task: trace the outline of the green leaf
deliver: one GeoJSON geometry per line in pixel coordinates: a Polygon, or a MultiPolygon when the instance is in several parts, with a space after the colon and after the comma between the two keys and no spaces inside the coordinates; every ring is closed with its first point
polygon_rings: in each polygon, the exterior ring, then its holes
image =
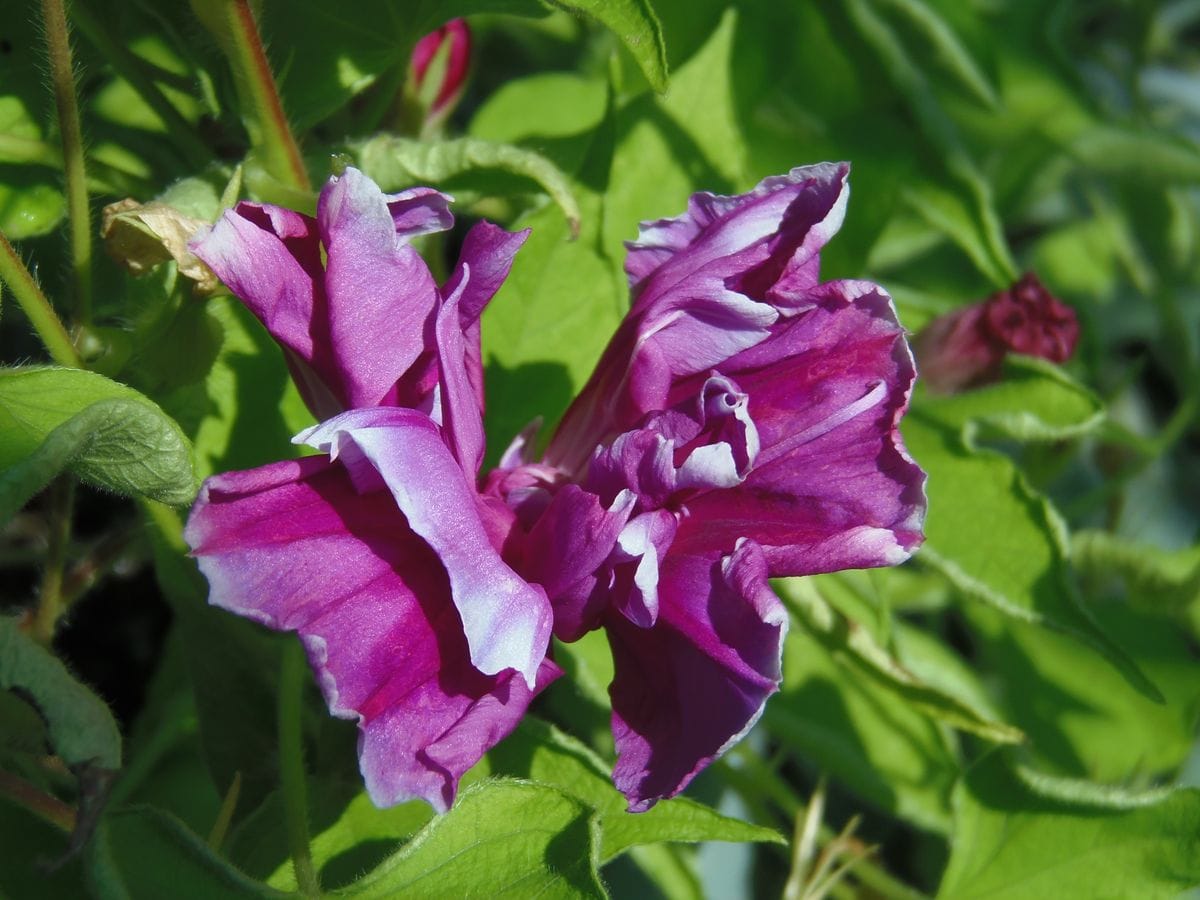
{"type": "Polygon", "coordinates": [[[859,677],[860,670],[842,654],[836,655],[804,628],[793,627],[786,638],[783,665],[784,682],[780,694],[768,701],[763,719],[769,732],[782,744],[868,802],[926,830],[944,834],[950,830],[949,797],[960,770],[953,733],[906,703],[898,703],[895,692],[872,678],[859,677]]]}
{"type": "Polygon", "coordinates": [[[1024,442],[1045,442],[1069,440],[1092,432],[1105,420],[1106,412],[1103,403],[1095,394],[1074,380],[1059,366],[1034,357],[1008,356],[1005,361],[1002,379],[997,383],[978,389],[947,396],[922,398],[921,410],[950,426],[962,429],[964,440],[972,448],[978,438],[999,437],[1024,442]]]}
{"type": "Polygon", "coordinates": [[[61,149],[57,142],[48,140],[41,124],[52,119],[52,96],[44,84],[45,61],[44,44],[34,15],[8,15],[2,29],[7,52],[0,54],[0,231],[13,241],[48,233],[56,227],[66,213],[66,202],[61,190],[61,149]]]}
{"type": "Polygon", "coordinates": [[[1102,410],[1094,397],[1049,365],[1018,359],[1008,370],[1014,377],[992,387],[947,398],[921,398],[902,425],[907,447],[929,475],[927,487],[929,506],[925,526],[926,542],[917,558],[942,573],[964,596],[986,603],[1010,616],[1070,633],[1104,654],[1142,693],[1159,700],[1162,696],[1116,642],[1103,631],[1082,604],[1068,564],[1069,538],[1066,524],[1048,500],[1031,488],[1013,462],[1002,454],[975,446],[975,436],[990,432],[1014,439],[1050,440],[1082,434],[1099,423],[1102,410]]]}
{"type": "Polygon", "coordinates": [[[451,811],[435,819],[399,851],[340,895],[365,898],[405,896],[455,897],[476,896],[502,897],[597,898],[606,896],[595,869],[601,834],[594,817],[582,803],[549,787],[512,780],[488,780],[463,791],[451,811]]]}
{"type": "Polygon", "coordinates": [[[788,579],[778,583],[779,593],[790,611],[829,652],[846,661],[861,675],[872,679],[895,694],[898,700],[934,719],[997,743],[1021,743],[1025,737],[1019,729],[995,720],[965,699],[923,682],[874,639],[869,631],[854,621],[839,615],[825,600],[811,579],[788,579]]]}
{"type": "Polygon", "coordinates": [[[734,10],[728,10],[706,42],[673,76],[670,93],[662,97],[641,95],[619,111],[616,117],[617,134],[608,187],[604,197],[603,248],[624,281],[625,242],[637,238],[639,222],[682,214],[690,195],[698,190],[731,192],[754,182],[747,174],[747,150],[738,124],[739,114],[732,84],[733,47],[738,17],[734,10]]]}
{"type": "Polygon", "coordinates": [[[547,158],[535,152],[515,146],[466,137],[442,141],[420,141],[392,135],[379,135],[357,146],[355,151],[363,170],[385,190],[394,190],[417,184],[442,184],[477,170],[491,169],[529,179],[542,188],[559,207],[575,234],[579,230],[580,210],[567,177],[547,158]]]}
{"type": "Polygon", "coordinates": [[[208,586],[183,542],[181,519],[174,510],[155,504],[145,504],[154,558],[154,572],[158,586],[176,618],[193,687],[203,755],[214,784],[223,792],[239,772],[243,780],[242,799],[245,808],[253,808],[278,786],[276,710],[276,686],[281,642],[290,638],[274,634],[256,624],[207,604],[208,586]]]}
{"type": "Polygon", "coordinates": [[[216,297],[205,306],[207,313],[223,331],[219,353],[203,383],[184,387],[163,398],[163,403],[194,437],[197,466],[200,477],[234,469],[249,468],[297,455],[298,449],[290,443],[290,437],[312,423],[312,418],[290,377],[280,349],[259,322],[240,302],[228,297],[216,297]]]}
{"type": "Polygon", "coordinates": [[[122,741],[120,731],[107,705],[88,688],[75,679],[58,659],[19,630],[16,617],[0,616],[0,689],[18,691],[34,705],[45,724],[50,746],[79,780],[78,812],[68,855],[84,844],[92,833],[114,778],[122,763],[122,741]]]}
{"type": "Polygon", "coordinates": [[[1147,805],[1101,804],[1075,790],[1075,802],[1037,790],[1009,769],[1000,754],[994,754],[972,769],[955,792],[955,827],[951,856],[938,896],[949,898],[975,897],[1067,900],[1105,897],[1172,898],[1200,883],[1200,790],[1180,790],[1147,805]]]}
{"type": "Polygon", "coordinates": [[[99,897],[126,900],[154,900],[167,896],[181,900],[208,900],[212,898],[280,898],[290,896],[251,879],[220,858],[197,836],[170,814],[151,807],[132,807],[106,815],[91,845],[89,855],[91,882],[99,897]]]}
{"type": "Polygon", "coordinates": [[[1013,281],[1014,266],[996,257],[981,216],[959,192],[931,182],[910,184],[902,193],[903,199],[918,216],[961,249],[985,278],[996,288],[1008,287],[1013,281]]]}
{"type": "Polygon", "coordinates": [[[607,118],[594,132],[580,174],[572,183],[581,208],[581,230],[574,240],[561,214],[551,206],[533,211],[514,223],[516,227],[530,227],[532,234],[517,255],[511,274],[483,315],[483,345],[487,369],[487,428],[493,457],[502,450],[505,442],[538,416],[553,426],[588,377],[627,307],[627,288],[602,250],[601,229],[605,213],[603,192],[612,159],[611,120],[607,118]]]}
{"type": "Polygon", "coordinates": [[[988,78],[950,25],[936,9],[921,0],[883,0],[884,5],[891,7],[919,31],[931,47],[938,62],[987,108],[995,108],[999,102],[995,89],[988,78]]]}
{"type": "Polygon", "coordinates": [[[1160,131],[1136,131],[1109,125],[1098,125],[1078,133],[1067,150],[1088,169],[1104,175],[1134,179],[1145,189],[1147,182],[1174,184],[1195,184],[1200,182],[1200,153],[1194,144],[1183,139],[1173,140],[1160,131]]]}
{"type": "Polygon", "coordinates": [[[527,716],[514,733],[489,752],[487,759],[492,772],[526,778],[534,782],[552,786],[585,803],[597,812],[602,834],[599,862],[606,863],[633,846],[670,841],[759,841],[782,843],[784,839],[774,830],[730,818],[685,797],[661,801],[647,812],[635,814],[626,812],[627,799],[612,785],[609,767],[585,745],[543,721],[527,716]]]}
{"type": "Polygon", "coordinates": [[[50,743],[57,755],[69,766],[90,766],[114,772],[121,767],[121,735],[110,710],[92,691],[74,678],[59,660],[19,630],[15,617],[0,617],[0,688],[8,690],[18,689],[35,704],[46,724],[50,743]]]}
{"type": "MultiPolygon", "coordinates": [[[[388,844],[392,847],[409,838],[429,822],[434,815],[428,804],[423,801],[412,801],[385,809],[377,808],[367,794],[363,792],[356,795],[332,824],[313,836],[311,843],[312,858],[325,887],[337,887],[337,879],[332,877],[330,862],[336,865],[358,853],[370,852],[372,845],[388,844]]],[[[270,885],[285,890],[297,890],[293,863],[288,859],[280,864],[267,880],[270,885]]]]}
{"type": "Polygon", "coordinates": [[[604,121],[608,103],[608,88],[604,79],[563,72],[540,72],[526,77],[505,82],[487,98],[471,120],[469,130],[472,137],[503,144],[520,144],[538,150],[568,175],[577,173],[591,142],[591,131],[604,121]]]}
{"type": "Polygon", "coordinates": [[[1114,602],[1095,600],[1091,606],[1103,631],[1120,637],[1122,649],[1159,690],[1166,702],[1157,702],[1133,688],[1120,671],[1073,636],[1012,620],[976,604],[965,612],[973,632],[979,636],[976,665],[1003,686],[996,697],[1007,719],[1022,728],[1029,737],[1028,749],[1038,765],[1063,775],[1144,785],[1174,778],[1195,744],[1195,710],[1200,708],[1200,681],[1187,636],[1173,620],[1134,608],[1122,598],[1114,602]]]}
{"type": "Polygon", "coordinates": [[[1071,554],[1075,565],[1091,572],[1119,575],[1128,581],[1130,600],[1141,603],[1146,607],[1166,611],[1177,611],[1197,603],[1200,599],[1200,545],[1171,551],[1124,539],[1105,531],[1090,530],[1075,533],[1072,537],[1071,554]]]}
{"type": "Polygon", "coordinates": [[[649,0],[547,0],[554,6],[593,17],[614,32],[627,47],[654,90],[661,92],[666,90],[668,79],[666,51],[660,24],[649,0]]]}
{"type": "Polygon", "coordinates": [[[174,421],[149,399],[130,388],[93,373],[70,369],[32,367],[0,370],[0,520],[5,520],[63,469],[97,485],[126,495],[143,496],[178,506],[189,502],[196,492],[190,445],[174,421]]]}

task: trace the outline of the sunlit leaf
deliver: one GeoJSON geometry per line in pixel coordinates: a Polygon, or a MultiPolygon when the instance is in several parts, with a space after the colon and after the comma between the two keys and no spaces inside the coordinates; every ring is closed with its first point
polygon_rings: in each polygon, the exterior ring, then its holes
{"type": "Polygon", "coordinates": [[[955,793],[955,830],[950,861],[938,895],[949,898],[1026,898],[1173,897],[1200,883],[1200,790],[1182,790],[1142,806],[1097,803],[1098,796],[1051,797],[1016,776],[999,755],[993,755],[970,771],[955,793]]]}
{"type": "Polygon", "coordinates": [[[148,399],[132,389],[93,373],[70,369],[30,368],[0,370],[0,520],[8,517],[64,468],[85,480],[125,495],[143,496],[179,506],[192,500],[196,488],[189,443],[176,424],[148,399]]]}
{"type": "Polygon", "coordinates": [[[490,779],[462,792],[451,811],[437,818],[396,853],[345,891],[343,896],[363,898],[390,897],[401,895],[451,897],[455,896],[597,898],[606,896],[595,869],[600,835],[588,807],[552,788],[518,781],[490,779]]]}

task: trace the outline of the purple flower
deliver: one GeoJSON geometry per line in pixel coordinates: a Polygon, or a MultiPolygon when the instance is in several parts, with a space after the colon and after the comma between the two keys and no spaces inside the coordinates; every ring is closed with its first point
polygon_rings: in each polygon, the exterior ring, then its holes
{"type": "Polygon", "coordinates": [[[483,223],[470,230],[456,271],[440,289],[409,241],[412,236],[449,227],[448,197],[422,188],[387,197],[361,173],[351,168],[324,187],[315,219],[275,207],[242,202],[191,247],[262,321],[283,348],[308,404],[324,422],[296,438],[326,455],[213,477],[205,483],[188,523],[185,537],[211,585],[210,602],[277,629],[298,631],[332,713],[360,721],[360,763],[371,796],[381,805],[421,796],[443,811],[452,801],[459,776],[517,724],[532,697],[559,673],[546,658],[552,614],[543,590],[516,575],[499,553],[516,519],[503,505],[475,490],[483,449],[479,315],[507,274],[513,255],[525,238],[483,223]]]}
{"type": "Polygon", "coordinates": [[[780,681],[780,655],[788,618],[766,578],[899,563],[920,544],[925,506],[924,475],[906,454],[897,429],[915,378],[912,360],[887,293],[866,282],[819,282],[817,253],[841,223],[847,195],[846,167],[825,164],[768,179],[741,197],[694,194],[685,215],[644,225],[626,260],[634,302],[587,385],[568,411],[542,462],[524,464],[510,456],[488,485],[514,509],[531,548],[518,570],[545,588],[555,611],[555,634],[567,642],[596,627],[606,628],[614,654],[613,725],[618,755],[614,778],[635,812],[674,794],[751,727],[780,681]]]}
{"type": "Polygon", "coordinates": [[[945,394],[999,380],[1004,357],[1011,353],[1030,355],[1060,364],[1071,358],[1078,341],[1079,327],[1075,312],[1052,295],[1032,273],[1026,273],[1007,290],[994,293],[986,299],[938,317],[929,323],[913,341],[923,381],[929,390],[945,394]]]}
{"type": "Polygon", "coordinates": [[[243,203],[193,248],[276,335],[320,423],[296,438],[327,455],[209,479],[188,523],[187,538],[211,583],[213,602],[274,627],[299,631],[333,713],[360,719],[362,768],[372,797],[381,804],[419,795],[444,810],[461,773],[514,726],[534,694],[559,673],[545,657],[550,630],[564,642],[603,627],[614,652],[613,725],[618,755],[614,778],[636,812],[674,794],[753,725],[777,684],[787,617],[767,578],[898,563],[921,543],[924,475],[905,453],[896,428],[914,382],[912,359],[886,293],[868,282],[819,282],[819,251],[840,225],[847,195],[846,166],[820,165],[774,177],[736,198],[697,193],[682,217],[645,224],[627,259],[634,305],[539,461],[529,453],[530,434],[519,436],[495,470],[478,479],[483,443],[478,316],[505,276],[522,236],[480,224],[469,234],[455,275],[439,288],[406,241],[412,234],[447,226],[446,197],[421,188],[388,198],[354,169],[325,188],[316,221],[282,210],[243,203]]]}

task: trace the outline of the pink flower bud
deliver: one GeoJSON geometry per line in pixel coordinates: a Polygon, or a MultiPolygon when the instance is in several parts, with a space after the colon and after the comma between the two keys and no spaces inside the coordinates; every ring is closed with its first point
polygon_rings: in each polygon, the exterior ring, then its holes
{"type": "Polygon", "coordinates": [[[410,65],[410,76],[417,95],[428,100],[429,116],[440,116],[453,108],[460,98],[464,89],[470,60],[471,38],[469,27],[464,19],[456,18],[420,39],[413,50],[410,65]],[[426,84],[427,77],[436,77],[440,72],[440,84],[426,84]],[[444,64],[437,66],[433,65],[439,54],[444,54],[444,64]]]}
{"type": "Polygon", "coordinates": [[[998,380],[1004,357],[1011,352],[1037,357],[1061,364],[1071,357],[1078,341],[1079,327],[1074,311],[1050,294],[1033,273],[1026,273],[1009,289],[995,293],[985,300],[936,318],[917,335],[913,343],[920,377],[928,389],[936,393],[952,393],[998,380]]]}

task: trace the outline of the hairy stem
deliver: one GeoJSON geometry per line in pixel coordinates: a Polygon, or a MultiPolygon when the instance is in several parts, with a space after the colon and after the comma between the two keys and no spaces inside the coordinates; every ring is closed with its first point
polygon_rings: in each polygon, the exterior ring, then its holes
{"type": "Polygon", "coordinates": [[[32,627],[32,636],[45,646],[52,642],[58,620],[64,608],[62,590],[68,543],[70,538],[74,501],[74,483],[69,476],[64,475],[58,478],[50,487],[49,532],[49,542],[39,594],[38,604],[32,627]]]}
{"type": "Polygon", "coordinates": [[[224,0],[225,23],[228,28],[228,46],[236,78],[250,104],[258,133],[250,135],[263,156],[263,161],[271,175],[291,188],[306,192],[311,191],[311,183],[296,141],[287,120],[252,10],[247,0],[224,0]]]}
{"type": "Polygon", "coordinates": [[[83,141],[77,102],[69,35],[63,0],[42,0],[42,13],[51,80],[58,115],[65,168],[76,319],[83,325],[91,320],[92,285],[92,229],[84,159],[83,141]]]}
{"type": "Polygon", "coordinates": [[[83,363],[67,331],[48,300],[5,236],[0,232],[0,279],[7,284],[55,362],[62,366],[82,368],[83,363]]]}
{"type": "Polygon", "coordinates": [[[284,800],[286,825],[295,876],[301,894],[306,897],[320,896],[320,887],[311,855],[302,738],[302,723],[301,719],[305,666],[302,650],[298,643],[291,641],[285,646],[282,653],[278,708],[278,726],[281,782],[284,800]]]}

